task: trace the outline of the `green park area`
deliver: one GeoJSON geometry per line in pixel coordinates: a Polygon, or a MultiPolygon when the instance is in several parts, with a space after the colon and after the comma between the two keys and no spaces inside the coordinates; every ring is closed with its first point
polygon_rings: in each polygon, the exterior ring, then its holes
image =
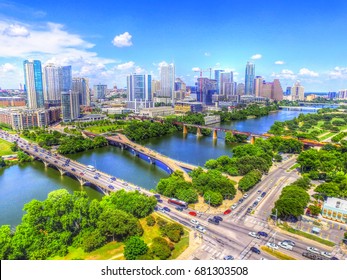
{"type": "Polygon", "coordinates": [[[2,156],[14,154],[14,153],[11,149],[11,143],[6,141],[2,139],[0,139],[0,156],[2,156]]]}

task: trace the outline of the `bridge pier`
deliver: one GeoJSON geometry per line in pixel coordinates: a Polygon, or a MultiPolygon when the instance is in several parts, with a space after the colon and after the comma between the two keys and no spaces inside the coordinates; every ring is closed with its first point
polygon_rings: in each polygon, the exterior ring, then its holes
{"type": "Polygon", "coordinates": [[[81,186],[85,185],[87,182],[86,180],[80,177],[76,177],[78,181],[79,181],[81,186]]]}
{"type": "Polygon", "coordinates": [[[183,125],[183,134],[187,134],[188,133],[188,129],[186,125],[183,125]]]}
{"type": "Polygon", "coordinates": [[[213,139],[217,139],[217,130],[213,130],[213,139]]]}
{"type": "Polygon", "coordinates": [[[250,141],[251,144],[255,144],[255,141],[256,137],[255,136],[251,136],[250,141]]]}
{"type": "Polygon", "coordinates": [[[153,158],[149,157],[148,158],[148,159],[150,163],[151,164],[155,164],[155,160],[153,158]]]}
{"type": "Polygon", "coordinates": [[[199,136],[202,136],[201,129],[200,127],[197,127],[197,134],[195,135],[199,136]]]}
{"type": "Polygon", "coordinates": [[[45,166],[46,169],[49,165],[49,163],[43,160],[42,160],[45,166]]]}
{"type": "Polygon", "coordinates": [[[62,176],[66,174],[66,171],[57,167],[57,168],[59,171],[61,175],[62,176]]]}
{"type": "Polygon", "coordinates": [[[132,152],[134,156],[138,156],[138,152],[134,149],[132,149],[132,152]]]}

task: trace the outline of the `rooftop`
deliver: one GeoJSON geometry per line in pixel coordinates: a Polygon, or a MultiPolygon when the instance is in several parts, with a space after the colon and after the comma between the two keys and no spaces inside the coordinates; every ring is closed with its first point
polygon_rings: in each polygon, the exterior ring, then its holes
{"type": "Polygon", "coordinates": [[[325,207],[335,208],[336,209],[340,209],[344,211],[347,211],[347,200],[340,199],[338,198],[328,197],[324,204],[325,207]]]}

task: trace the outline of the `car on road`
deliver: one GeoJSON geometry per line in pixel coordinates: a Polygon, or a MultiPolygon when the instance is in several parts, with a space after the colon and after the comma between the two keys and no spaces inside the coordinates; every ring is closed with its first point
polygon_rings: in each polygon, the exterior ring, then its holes
{"type": "Polygon", "coordinates": [[[74,168],[72,168],[71,171],[76,171],[76,169],[74,168]]]}
{"type": "Polygon", "coordinates": [[[160,195],[158,194],[154,194],[154,197],[157,199],[161,198],[160,197],[160,195]]]}
{"type": "Polygon", "coordinates": [[[281,242],[286,243],[292,246],[295,246],[295,242],[290,240],[284,240],[281,242]]]}
{"type": "Polygon", "coordinates": [[[248,235],[258,239],[261,237],[255,232],[249,232],[248,235]]]}
{"type": "Polygon", "coordinates": [[[317,254],[320,254],[320,250],[314,247],[307,247],[307,251],[317,254]]]}
{"type": "Polygon", "coordinates": [[[208,222],[216,225],[219,225],[219,221],[211,218],[210,219],[209,217],[208,222]]]}
{"type": "Polygon", "coordinates": [[[219,216],[215,216],[212,218],[219,221],[219,222],[223,221],[223,218],[219,216]]]}
{"type": "Polygon", "coordinates": [[[45,156],[46,160],[48,157],[49,156],[45,156]]]}
{"type": "Polygon", "coordinates": [[[255,247],[251,247],[250,250],[251,251],[255,253],[260,254],[260,250],[259,249],[255,247]]]}
{"type": "Polygon", "coordinates": [[[195,225],[199,225],[199,222],[197,220],[193,219],[191,219],[190,222],[195,225]]]}
{"type": "Polygon", "coordinates": [[[188,214],[192,216],[197,216],[197,213],[193,211],[190,211],[188,214]]]}
{"type": "Polygon", "coordinates": [[[245,200],[242,198],[238,200],[239,205],[240,204],[245,200]]]}
{"type": "Polygon", "coordinates": [[[167,207],[163,207],[164,210],[168,212],[172,211],[167,207]]]}
{"type": "Polygon", "coordinates": [[[257,197],[256,201],[259,202],[263,199],[262,198],[260,195],[259,197],[257,197]]]}
{"type": "Polygon", "coordinates": [[[248,197],[248,193],[245,193],[243,196],[244,200],[245,199],[248,197]]]}
{"type": "Polygon", "coordinates": [[[80,175],[83,176],[85,174],[81,172],[80,175]]]}
{"type": "Polygon", "coordinates": [[[125,182],[121,183],[125,186],[129,185],[125,182]]]}
{"type": "Polygon", "coordinates": [[[158,204],[159,203],[163,203],[163,200],[159,199],[157,199],[158,204]]]}
{"type": "Polygon", "coordinates": [[[322,251],[321,254],[323,256],[330,259],[332,257],[331,253],[325,252],[326,251],[322,251]]]}
{"type": "Polygon", "coordinates": [[[98,179],[99,177],[98,176],[94,176],[94,179],[98,179]]]}
{"type": "Polygon", "coordinates": [[[247,214],[252,213],[250,212],[254,209],[251,207],[249,207],[246,212],[247,214]]]}
{"type": "Polygon", "coordinates": [[[264,197],[266,194],[266,192],[263,192],[261,195],[261,197],[264,197]]]}
{"type": "Polygon", "coordinates": [[[271,242],[267,242],[269,243],[266,243],[266,246],[272,249],[278,250],[279,248],[280,247],[276,244],[271,242]]]}
{"type": "Polygon", "coordinates": [[[237,204],[233,204],[235,205],[231,205],[233,206],[230,208],[234,210],[237,206],[237,204]]]}
{"type": "Polygon", "coordinates": [[[182,207],[178,206],[174,208],[179,211],[183,211],[185,209],[182,207]]]}
{"type": "Polygon", "coordinates": [[[252,206],[255,207],[258,205],[258,201],[255,201],[252,206]]]}
{"type": "Polygon", "coordinates": [[[329,259],[331,260],[340,260],[336,257],[334,256],[329,259]]]}
{"type": "Polygon", "coordinates": [[[114,186],[110,185],[107,186],[111,189],[114,189],[114,186]]]}
{"type": "Polygon", "coordinates": [[[289,250],[293,250],[293,246],[287,243],[282,241],[283,242],[278,242],[278,246],[285,249],[289,250]]]}
{"type": "Polygon", "coordinates": [[[231,209],[226,209],[228,210],[225,210],[223,214],[226,215],[231,213],[231,209]]]}
{"type": "Polygon", "coordinates": [[[265,237],[268,237],[268,234],[266,232],[260,231],[259,230],[258,235],[265,237]]]}
{"type": "Polygon", "coordinates": [[[262,192],[261,190],[258,190],[257,193],[258,194],[262,192]]]}
{"type": "Polygon", "coordinates": [[[115,181],[116,181],[116,177],[111,177],[110,180],[115,181]]]}
{"type": "Polygon", "coordinates": [[[196,228],[196,230],[202,233],[206,233],[206,229],[202,226],[200,225],[198,225],[194,228],[196,228]]]}
{"type": "Polygon", "coordinates": [[[324,257],[318,254],[305,251],[305,252],[302,253],[302,257],[303,256],[310,259],[315,260],[323,260],[324,258],[324,257]]]}
{"type": "Polygon", "coordinates": [[[225,256],[223,259],[226,260],[234,260],[234,257],[230,255],[225,256]]]}
{"type": "Polygon", "coordinates": [[[54,162],[55,163],[57,163],[56,159],[54,162]]]}
{"type": "Polygon", "coordinates": [[[162,207],[158,206],[156,206],[157,210],[158,211],[162,211],[164,209],[162,207]]]}

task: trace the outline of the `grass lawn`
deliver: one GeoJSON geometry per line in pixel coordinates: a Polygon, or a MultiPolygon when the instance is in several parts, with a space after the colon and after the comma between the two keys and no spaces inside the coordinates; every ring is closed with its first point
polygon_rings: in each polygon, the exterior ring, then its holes
{"type": "Polygon", "coordinates": [[[11,143],[6,141],[2,139],[0,139],[0,156],[11,155],[15,153],[9,148],[11,147],[11,143]]]}
{"type": "Polygon", "coordinates": [[[300,165],[300,164],[297,163],[295,164],[286,171],[290,171],[295,169],[301,166],[300,165]]]}
{"type": "Polygon", "coordinates": [[[326,140],[326,139],[331,137],[339,133],[338,131],[338,133],[334,132],[329,132],[331,133],[326,134],[321,137],[319,137],[319,140],[322,141],[326,140]]]}
{"type": "Polygon", "coordinates": [[[328,246],[331,247],[335,246],[335,243],[331,241],[324,239],[321,238],[315,235],[310,234],[302,231],[297,230],[292,228],[287,225],[281,225],[279,227],[287,231],[298,235],[315,241],[328,246]]]}
{"type": "Polygon", "coordinates": [[[105,126],[92,126],[85,128],[86,131],[90,131],[90,132],[98,134],[108,132],[119,130],[123,129],[123,126],[117,125],[109,125],[105,126]]]}
{"type": "Polygon", "coordinates": [[[265,252],[281,260],[296,260],[296,259],[290,256],[276,250],[273,250],[269,248],[266,246],[262,246],[259,248],[265,252]]]}

